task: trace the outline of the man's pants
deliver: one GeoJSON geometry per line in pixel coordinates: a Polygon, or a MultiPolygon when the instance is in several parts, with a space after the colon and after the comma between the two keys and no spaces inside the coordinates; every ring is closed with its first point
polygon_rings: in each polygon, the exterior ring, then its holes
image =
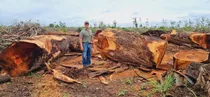
{"type": "Polygon", "coordinates": [[[89,43],[83,42],[83,47],[82,60],[83,66],[87,66],[91,64],[91,57],[92,49],[92,45],[89,43]]]}

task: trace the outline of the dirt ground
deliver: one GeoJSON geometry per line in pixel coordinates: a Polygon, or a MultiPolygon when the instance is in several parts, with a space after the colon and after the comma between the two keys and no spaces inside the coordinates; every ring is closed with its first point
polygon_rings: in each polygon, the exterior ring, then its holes
{"type": "MultiPolygon", "coordinates": [[[[52,67],[61,71],[66,75],[70,77],[78,80],[82,82],[82,84],[75,83],[71,84],[59,81],[53,78],[53,75],[50,73],[48,73],[41,69],[31,73],[26,76],[18,77],[13,77],[11,81],[3,84],[0,84],[0,97],[115,97],[119,96],[126,97],[145,97],[141,91],[141,87],[144,82],[145,84],[145,80],[144,80],[140,77],[138,77],[134,71],[135,68],[129,67],[129,69],[125,71],[111,75],[108,74],[103,76],[108,82],[108,85],[102,84],[98,77],[93,78],[89,78],[87,74],[89,74],[82,71],[78,71],[77,69],[67,68],[62,67],[56,65],[61,64],[72,64],[81,65],[81,57],[79,56],[74,57],[70,56],[66,56],[68,57],[63,57],[58,59],[57,61],[52,64],[52,65],[56,67],[52,67]]],[[[194,95],[186,88],[177,87],[173,87],[168,93],[165,94],[169,95],[166,97],[193,97],[194,95]]],[[[194,90],[197,92],[195,92],[198,97],[207,97],[207,95],[201,90],[194,90]]],[[[95,62],[99,64],[103,60],[99,60],[95,58],[93,58],[93,64],[95,62]]],[[[153,97],[162,97],[158,93],[152,96],[153,97]]],[[[114,63],[109,63],[109,65],[116,64],[114,63]]],[[[150,92],[150,90],[147,91],[150,92]]]]}

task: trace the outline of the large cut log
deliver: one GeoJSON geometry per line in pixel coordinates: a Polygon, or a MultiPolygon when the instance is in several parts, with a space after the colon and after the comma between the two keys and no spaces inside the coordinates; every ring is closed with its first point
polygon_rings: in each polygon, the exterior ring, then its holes
{"type": "Polygon", "coordinates": [[[21,76],[26,74],[33,70],[34,70],[40,67],[42,63],[48,62],[58,57],[63,55],[70,50],[71,51],[79,51],[79,44],[78,35],[40,35],[38,36],[32,37],[25,40],[21,40],[17,42],[12,43],[9,47],[2,51],[2,52],[0,55],[0,66],[2,69],[1,71],[7,72],[10,76],[21,76]]]}
{"type": "Polygon", "coordinates": [[[163,40],[157,38],[140,35],[136,33],[128,33],[124,31],[112,29],[107,29],[98,34],[98,40],[97,45],[99,49],[101,55],[106,58],[119,62],[121,62],[137,66],[143,66],[149,68],[153,68],[159,65],[160,64],[165,52],[167,46],[167,42],[163,40]]]}
{"type": "Polygon", "coordinates": [[[180,45],[184,45],[192,47],[204,48],[205,49],[210,49],[210,35],[209,33],[205,33],[191,32],[176,32],[174,29],[171,33],[167,34],[162,34],[160,37],[163,39],[167,40],[172,43],[174,43],[180,45]]]}

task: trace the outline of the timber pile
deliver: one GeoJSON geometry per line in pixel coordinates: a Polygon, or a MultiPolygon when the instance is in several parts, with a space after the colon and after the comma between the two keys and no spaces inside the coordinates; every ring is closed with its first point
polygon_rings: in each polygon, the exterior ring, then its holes
{"type": "MultiPolygon", "coordinates": [[[[182,85],[184,81],[183,80],[184,78],[192,84],[195,84],[197,79],[197,84],[206,89],[205,85],[207,84],[209,87],[209,70],[206,66],[210,63],[209,57],[210,39],[209,34],[193,32],[189,33],[185,33],[177,32],[175,30],[167,32],[155,30],[156,31],[149,31],[142,34],[133,33],[129,33],[124,31],[113,29],[106,29],[102,31],[97,31],[97,34],[95,36],[95,43],[93,51],[94,55],[93,57],[100,61],[94,61],[92,67],[86,69],[90,71],[87,75],[91,78],[95,77],[99,77],[102,83],[108,84],[108,82],[102,75],[110,74],[110,80],[112,80],[114,76],[122,72],[127,70],[129,66],[135,67],[135,70],[131,71],[133,75],[136,75],[147,81],[150,78],[155,76],[156,79],[162,81],[164,77],[167,73],[172,71],[175,73],[176,81],[176,85],[182,85]],[[200,70],[192,69],[191,66],[197,66],[201,68],[200,70]],[[193,75],[196,71],[197,76],[193,75]]],[[[47,69],[53,73],[55,79],[61,80],[65,82],[71,83],[75,82],[80,84],[80,82],[69,77],[60,72],[66,70],[55,70],[59,68],[52,68],[51,63],[59,57],[66,56],[80,56],[76,58],[71,60],[71,64],[63,62],[57,64],[57,67],[62,68],[73,68],[77,70],[83,70],[83,66],[81,66],[81,56],[79,47],[78,34],[66,34],[50,33],[52,34],[40,35],[36,36],[26,39],[20,40],[11,44],[11,45],[0,54],[0,66],[1,74],[0,78],[2,81],[4,77],[8,79],[8,75],[11,76],[21,76],[26,74],[39,67],[42,67],[42,64],[46,65],[47,69]]],[[[210,90],[207,86],[207,91],[210,90]]]]}

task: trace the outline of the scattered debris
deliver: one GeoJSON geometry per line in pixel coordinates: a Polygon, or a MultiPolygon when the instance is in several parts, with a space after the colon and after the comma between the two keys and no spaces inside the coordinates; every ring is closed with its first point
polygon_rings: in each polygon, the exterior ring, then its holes
{"type": "Polygon", "coordinates": [[[196,86],[201,88],[205,90],[207,93],[208,91],[208,95],[210,95],[210,70],[209,72],[210,68],[210,64],[207,64],[200,66],[199,71],[199,77],[198,75],[196,86]]]}
{"type": "Polygon", "coordinates": [[[110,83],[102,76],[99,76],[100,81],[104,84],[107,85],[110,83]]]}
{"type": "Polygon", "coordinates": [[[68,83],[75,83],[75,82],[80,84],[82,83],[69,77],[61,73],[56,70],[53,70],[53,74],[54,78],[68,83]]]}
{"type": "Polygon", "coordinates": [[[110,70],[112,70],[120,67],[120,64],[117,64],[117,65],[104,70],[93,72],[88,74],[90,75],[87,75],[91,78],[99,76],[106,73],[110,73],[110,71],[113,72],[115,72],[110,70]]]}

